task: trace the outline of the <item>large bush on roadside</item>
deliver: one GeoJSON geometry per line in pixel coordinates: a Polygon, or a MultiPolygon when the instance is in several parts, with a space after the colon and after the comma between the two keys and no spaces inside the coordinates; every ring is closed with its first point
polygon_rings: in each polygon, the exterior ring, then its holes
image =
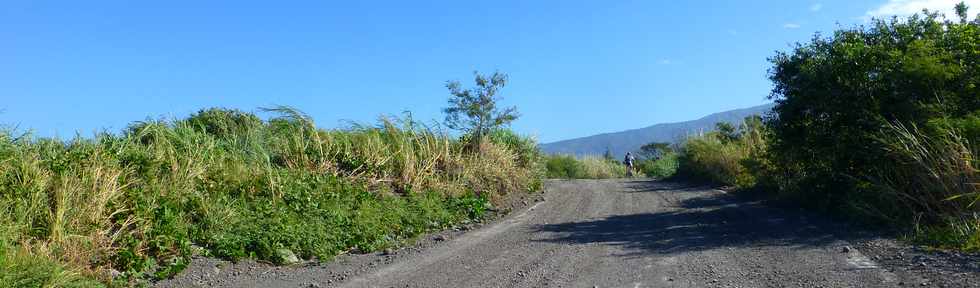
{"type": "MultiPolygon", "coordinates": [[[[970,172],[949,169],[975,170],[977,165],[952,165],[915,161],[916,157],[960,157],[964,155],[932,155],[936,153],[963,153],[957,147],[968,147],[980,138],[977,118],[980,109],[980,23],[966,21],[966,7],[958,7],[960,21],[945,21],[935,14],[916,15],[907,19],[875,20],[871,26],[837,30],[829,37],[816,36],[809,42],[771,58],[773,65],[770,76],[775,85],[770,97],[776,101],[775,116],[770,123],[774,134],[770,157],[779,174],[775,182],[783,194],[820,207],[870,212],[883,218],[900,219],[921,218],[932,221],[954,216],[962,208],[952,209],[943,196],[971,193],[968,185],[951,185],[937,190],[932,184],[944,182],[926,179],[970,172]],[[929,151],[913,151],[927,146],[929,151]],[[896,127],[919,127],[911,130],[896,127]],[[947,165],[927,167],[921,165],[947,165]]],[[[961,177],[957,181],[976,181],[961,177]]]]}

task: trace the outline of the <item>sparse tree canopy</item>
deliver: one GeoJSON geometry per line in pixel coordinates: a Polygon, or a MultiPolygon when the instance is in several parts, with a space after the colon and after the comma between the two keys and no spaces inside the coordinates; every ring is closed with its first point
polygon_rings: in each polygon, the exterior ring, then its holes
{"type": "Polygon", "coordinates": [[[673,150],[670,143],[664,142],[651,142],[640,147],[639,153],[642,158],[647,159],[656,159],[661,157],[666,154],[674,152],[673,150]]]}
{"type": "Polygon", "coordinates": [[[458,81],[448,81],[446,85],[450,92],[451,96],[448,101],[449,107],[445,108],[446,117],[445,122],[448,127],[469,134],[476,143],[486,134],[496,128],[507,125],[519,117],[515,107],[510,107],[499,110],[496,103],[502,99],[498,94],[499,90],[505,86],[507,81],[507,75],[496,71],[489,77],[474,71],[476,87],[468,89],[463,89],[458,81]]]}
{"type": "Polygon", "coordinates": [[[967,14],[970,7],[966,5],[965,2],[959,2],[955,7],[955,12],[960,19],[961,23],[966,23],[968,18],[967,14]]]}
{"type": "Polygon", "coordinates": [[[739,138],[739,134],[735,126],[730,123],[724,122],[716,123],[716,129],[719,134],[719,138],[724,142],[731,142],[736,140],[739,138]]]}

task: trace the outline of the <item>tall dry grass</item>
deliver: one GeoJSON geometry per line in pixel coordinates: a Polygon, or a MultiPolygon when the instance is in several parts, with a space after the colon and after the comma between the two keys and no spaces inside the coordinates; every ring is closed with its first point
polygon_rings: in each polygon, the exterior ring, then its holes
{"type": "Polygon", "coordinates": [[[877,201],[860,206],[863,210],[887,220],[895,221],[895,215],[914,219],[914,238],[935,246],[975,250],[980,249],[980,206],[976,205],[980,197],[980,173],[977,160],[978,147],[955,129],[944,127],[937,133],[926,133],[913,125],[909,126],[899,123],[891,123],[884,130],[878,140],[884,147],[892,164],[880,166],[872,182],[880,193],[877,201]]]}
{"type": "Polygon", "coordinates": [[[759,117],[751,116],[746,118],[733,135],[724,135],[718,132],[711,132],[706,134],[689,137],[683,144],[678,160],[679,164],[678,173],[686,177],[690,177],[739,188],[749,188],[755,186],[759,180],[761,163],[768,151],[769,145],[766,138],[768,131],[759,117]]]}
{"type": "Polygon", "coordinates": [[[976,204],[980,197],[978,186],[980,182],[980,173],[977,168],[976,147],[953,129],[947,129],[937,136],[926,135],[917,126],[907,126],[900,123],[888,124],[879,140],[884,146],[890,157],[896,165],[879,168],[877,182],[887,197],[896,199],[908,211],[914,211],[934,220],[949,216],[962,216],[980,211],[976,204]]]}
{"type": "Polygon", "coordinates": [[[900,211],[881,211],[887,215],[914,213],[913,217],[927,222],[934,223],[951,220],[973,219],[980,210],[976,204],[980,197],[978,186],[980,182],[980,173],[977,169],[977,146],[959,134],[955,129],[947,128],[933,136],[928,135],[915,126],[907,126],[900,123],[888,124],[879,140],[884,147],[893,163],[880,166],[873,181],[886,199],[894,199],[900,211]]]}
{"type": "Polygon", "coordinates": [[[591,155],[592,156],[586,156],[580,159],[583,166],[583,178],[592,179],[622,178],[626,176],[626,167],[617,161],[603,158],[603,157],[591,155]]]}
{"type": "Polygon", "coordinates": [[[377,125],[353,125],[347,129],[325,130],[317,128],[311,117],[287,106],[264,110],[275,115],[266,122],[251,113],[222,109],[203,110],[186,119],[167,121],[154,120],[135,123],[119,135],[103,133],[93,138],[77,137],[69,142],[0,132],[0,268],[0,282],[59,287],[63,284],[121,281],[133,286],[148,274],[163,278],[183,268],[197,245],[214,255],[232,258],[253,257],[276,262],[279,249],[290,249],[303,258],[327,259],[341,252],[377,250],[430,229],[436,229],[467,217],[478,217],[484,201],[494,201],[509,193],[523,193],[540,187],[536,163],[536,142],[510,133],[511,141],[493,141],[493,136],[480,145],[480,153],[465,152],[463,143],[437,127],[428,127],[408,118],[383,117],[377,125]]]}
{"type": "Polygon", "coordinates": [[[592,155],[581,157],[577,157],[570,155],[550,155],[545,157],[544,162],[547,178],[558,179],[598,179],[621,178],[626,177],[626,167],[617,161],[604,158],[604,157],[592,155]]]}

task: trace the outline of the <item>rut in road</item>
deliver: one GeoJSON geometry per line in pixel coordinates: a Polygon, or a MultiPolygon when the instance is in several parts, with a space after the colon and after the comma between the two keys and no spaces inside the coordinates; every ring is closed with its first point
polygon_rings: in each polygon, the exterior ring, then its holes
{"type": "Polygon", "coordinates": [[[633,180],[556,180],[545,182],[545,200],[524,211],[519,211],[491,225],[450,238],[414,253],[397,253],[398,257],[384,263],[357,264],[346,260],[295,269],[281,268],[246,271],[207,283],[210,287],[310,287],[404,287],[788,287],[895,287],[899,282],[917,283],[923,279],[896,270],[884,269],[855,249],[845,249],[849,242],[829,231],[840,231],[844,227],[801,213],[771,208],[756,202],[741,201],[721,191],[679,183],[633,180]]]}

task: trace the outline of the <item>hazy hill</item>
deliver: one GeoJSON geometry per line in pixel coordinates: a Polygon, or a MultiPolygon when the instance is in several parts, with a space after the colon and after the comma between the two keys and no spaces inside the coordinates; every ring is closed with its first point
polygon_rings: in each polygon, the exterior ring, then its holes
{"type": "Polygon", "coordinates": [[[695,120],[682,122],[657,124],[643,128],[602,134],[542,144],[543,151],[552,154],[558,153],[567,154],[586,155],[590,154],[597,155],[603,154],[607,148],[619,158],[628,151],[637,151],[641,145],[652,142],[678,142],[688,135],[697,133],[701,131],[712,131],[716,122],[726,122],[737,124],[745,117],[751,115],[761,115],[769,112],[775,104],[767,104],[759,106],[716,113],[695,120]]]}

